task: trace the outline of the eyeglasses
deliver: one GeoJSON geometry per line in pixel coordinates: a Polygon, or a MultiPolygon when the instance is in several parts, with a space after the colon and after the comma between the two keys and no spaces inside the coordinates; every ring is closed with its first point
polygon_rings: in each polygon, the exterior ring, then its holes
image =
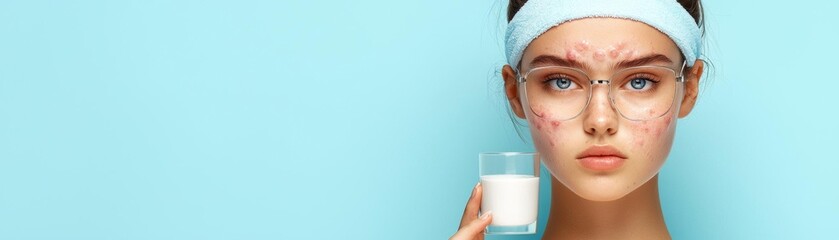
{"type": "Polygon", "coordinates": [[[590,102],[593,87],[598,84],[605,84],[610,88],[608,93],[611,103],[620,115],[627,119],[638,121],[653,119],[660,117],[668,113],[674,104],[678,89],[684,87],[684,77],[683,72],[687,62],[683,62],[682,66],[679,71],[663,66],[639,66],[622,69],[616,72],[607,80],[591,80],[586,73],[578,69],[558,66],[537,67],[518,77],[519,88],[524,91],[525,101],[530,107],[531,111],[538,116],[543,117],[544,109],[550,112],[552,118],[560,120],[568,120],[576,117],[582,113],[590,102]],[[522,83],[525,87],[521,88],[522,83]]]}

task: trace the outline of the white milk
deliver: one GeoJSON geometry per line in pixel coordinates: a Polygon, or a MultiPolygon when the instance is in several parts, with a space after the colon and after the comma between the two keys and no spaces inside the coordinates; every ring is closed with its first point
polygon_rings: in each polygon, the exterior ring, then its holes
{"type": "Polygon", "coordinates": [[[538,202],[539,178],[531,175],[508,175],[485,175],[480,177],[483,190],[481,208],[481,212],[492,211],[493,218],[491,226],[517,226],[530,224],[537,220],[538,202]]]}

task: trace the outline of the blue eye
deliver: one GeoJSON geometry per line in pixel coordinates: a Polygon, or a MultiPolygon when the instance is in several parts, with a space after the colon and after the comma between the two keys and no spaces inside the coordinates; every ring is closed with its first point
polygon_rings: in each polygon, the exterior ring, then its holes
{"type": "Polygon", "coordinates": [[[549,80],[548,83],[551,87],[560,90],[567,90],[575,86],[575,83],[571,80],[567,78],[563,77],[558,77],[560,78],[554,78],[549,80]]]}
{"type": "Polygon", "coordinates": [[[643,90],[648,88],[656,82],[646,78],[635,78],[627,82],[627,86],[634,90],[643,90]]]}
{"type": "Polygon", "coordinates": [[[634,89],[644,89],[642,88],[646,85],[646,81],[648,80],[642,79],[633,79],[630,83],[634,89]]]}

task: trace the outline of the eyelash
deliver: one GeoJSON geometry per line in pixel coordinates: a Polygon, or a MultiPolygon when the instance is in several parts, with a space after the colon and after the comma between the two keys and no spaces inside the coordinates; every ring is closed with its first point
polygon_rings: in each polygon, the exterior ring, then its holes
{"type": "Polygon", "coordinates": [[[636,74],[632,76],[627,79],[631,79],[629,80],[639,78],[647,79],[651,81],[656,83],[660,82],[660,79],[656,79],[654,76],[647,74],[636,74]]]}
{"type": "Polygon", "coordinates": [[[553,74],[555,75],[550,75],[545,77],[545,79],[542,79],[543,84],[544,83],[555,79],[565,78],[573,81],[571,76],[566,75],[562,74],[553,74]]]}

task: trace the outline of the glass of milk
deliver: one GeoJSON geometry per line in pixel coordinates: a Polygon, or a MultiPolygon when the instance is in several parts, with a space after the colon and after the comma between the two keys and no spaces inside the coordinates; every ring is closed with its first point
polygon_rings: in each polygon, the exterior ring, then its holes
{"type": "Polygon", "coordinates": [[[514,152],[499,152],[495,153],[479,153],[479,171],[480,181],[483,189],[481,207],[481,213],[492,211],[492,222],[486,229],[486,234],[535,234],[537,222],[540,158],[538,153],[514,152]]]}

